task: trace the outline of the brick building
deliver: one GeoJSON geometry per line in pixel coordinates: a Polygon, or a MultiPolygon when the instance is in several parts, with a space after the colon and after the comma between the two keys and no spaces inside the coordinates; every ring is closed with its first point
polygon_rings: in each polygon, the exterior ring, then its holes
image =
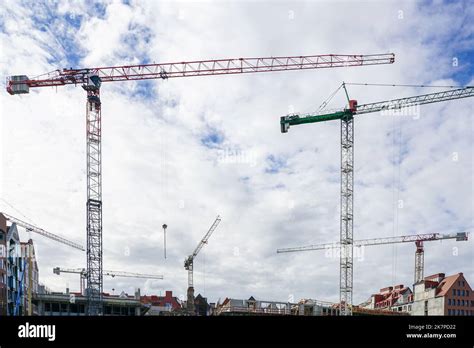
{"type": "Polygon", "coordinates": [[[469,284],[462,273],[459,273],[446,277],[444,273],[439,273],[427,277],[414,285],[414,290],[413,315],[455,315],[470,316],[474,315],[474,295],[469,284]]]}
{"type": "Polygon", "coordinates": [[[360,305],[361,308],[372,309],[387,310],[401,312],[406,312],[411,313],[412,310],[413,296],[412,290],[408,287],[406,287],[402,284],[381,288],[379,293],[371,295],[370,299],[360,305]]]}
{"type": "Polygon", "coordinates": [[[140,300],[143,305],[149,308],[146,315],[162,315],[168,312],[176,311],[182,308],[182,304],[178,297],[173,296],[172,291],[166,291],[165,296],[149,295],[141,296],[140,300]]]}

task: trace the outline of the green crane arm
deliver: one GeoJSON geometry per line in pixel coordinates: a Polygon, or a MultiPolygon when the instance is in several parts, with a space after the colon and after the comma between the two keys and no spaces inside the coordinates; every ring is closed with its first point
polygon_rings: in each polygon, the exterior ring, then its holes
{"type": "Polygon", "coordinates": [[[280,122],[282,133],[286,133],[290,126],[302,124],[328,121],[345,118],[344,117],[350,118],[357,114],[363,114],[387,110],[394,110],[412,106],[439,102],[470,97],[474,96],[474,87],[468,85],[468,87],[427,94],[404,98],[390,100],[367,104],[357,105],[357,101],[351,101],[348,108],[331,113],[321,114],[293,114],[281,117],[280,122]]]}

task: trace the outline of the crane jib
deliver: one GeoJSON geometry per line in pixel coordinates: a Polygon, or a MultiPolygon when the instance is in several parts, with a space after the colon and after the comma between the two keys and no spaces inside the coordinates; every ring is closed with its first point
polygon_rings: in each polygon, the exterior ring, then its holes
{"type": "Polygon", "coordinates": [[[415,96],[384,101],[366,104],[358,105],[355,100],[351,100],[348,108],[341,111],[325,114],[312,114],[290,115],[280,117],[281,132],[286,133],[291,126],[296,125],[328,121],[347,118],[350,118],[357,114],[364,114],[388,110],[396,110],[408,107],[465,98],[474,96],[474,86],[470,86],[462,88],[415,96]]]}
{"type": "Polygon", "coordinates": [[[343,55],[333,54],[302,56],[221,59],[154,64],[127,65],[80,69],[60,69],[30,79],[25,75],[15,75],[7,78],[7,92],[12,95],[29,93],[29,88],[37,87],[60,86],[71,84],[77,85],[85,82],[87,76],[96,75],[104,82],[156,79],[166,79],[176,77],[206,76],[219,75],[298,70],[351,67],[374,65],[393,64],[396,56],[392,53],[358,55],[343,55]]]}

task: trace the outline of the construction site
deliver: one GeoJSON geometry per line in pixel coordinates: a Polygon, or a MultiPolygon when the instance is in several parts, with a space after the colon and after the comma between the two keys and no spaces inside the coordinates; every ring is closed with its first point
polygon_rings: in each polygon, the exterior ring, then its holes
{"type": "MultiPolygon", "coordinates": [[[[441,316],[474,316],[472,225],[474,208],[472,131],[474,90],[472,70],[466,68],[462,79],[441,69],[421,75],[405,73],[408,53],[395,45],[345,46],[341,54],[317,50],[314,55],[279,47],[279,55],[251,53],[241,44],[246,57],[222,58],[211,49],[180,56],[151,50],[141,53],[143,47],[153,46],[151,33],[149,39],[129,38],[136,49],[130,57],[112,51],[103,56],[98,53],[105,40],[84,56],[73,56],[74,45],[61,44],[65,58],[55,62],[54,53],[39,65],[23,51],[20,63],[5,66],[6,81],[2,99],[2,147],[0,189],[0,316],[441,316]],[[303,86],[311,83],[314,90],[302,97],[303,86]],[[309,113],[296,112],[296,108],[317,110],[309,113]],[[195,57],[209,51],[200,61],[195,57]]],[[[133,5],[121,1],[111,4],[93,24],[128,13],[133,5]]],[[[82,39],[88,26],[67,14],[66,24],[82,39]]],[[[147,31],[131,21],[127,30],[141,36],[147,31]]],[[[148,11],[134,12],[134,20],[146,18],[148,11]]]]}

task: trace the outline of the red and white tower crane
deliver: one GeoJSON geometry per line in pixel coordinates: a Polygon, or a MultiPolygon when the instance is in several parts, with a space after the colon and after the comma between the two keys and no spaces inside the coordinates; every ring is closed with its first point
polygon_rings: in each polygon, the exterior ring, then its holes
{"type": "Polygon", "coordinates": [[[390,64],[394,62],[394,54],[354,55],[328,55],[224,59],[195,61],[155,64],[146,64],[78,69],[59,69],[46,74],[31,78],[25,75],[17,75],[7,78],[7,92],[13,95],[29,93],[30,88],[72,85],[81,86],[87,93],[86,111],[87,165],[87,200],[86,204],[87,216],[87,314],[92,315],[100,315],[102,311],[102,301],[101,297],[103,285],[102,274],[102,177],[101,112],[102,106],[100,96],[101,84],[107,82],[158,79],[167,79],[179,77],[206,76],[313,69],[343,67],[352,67],[370,65],[390,64]]]}

